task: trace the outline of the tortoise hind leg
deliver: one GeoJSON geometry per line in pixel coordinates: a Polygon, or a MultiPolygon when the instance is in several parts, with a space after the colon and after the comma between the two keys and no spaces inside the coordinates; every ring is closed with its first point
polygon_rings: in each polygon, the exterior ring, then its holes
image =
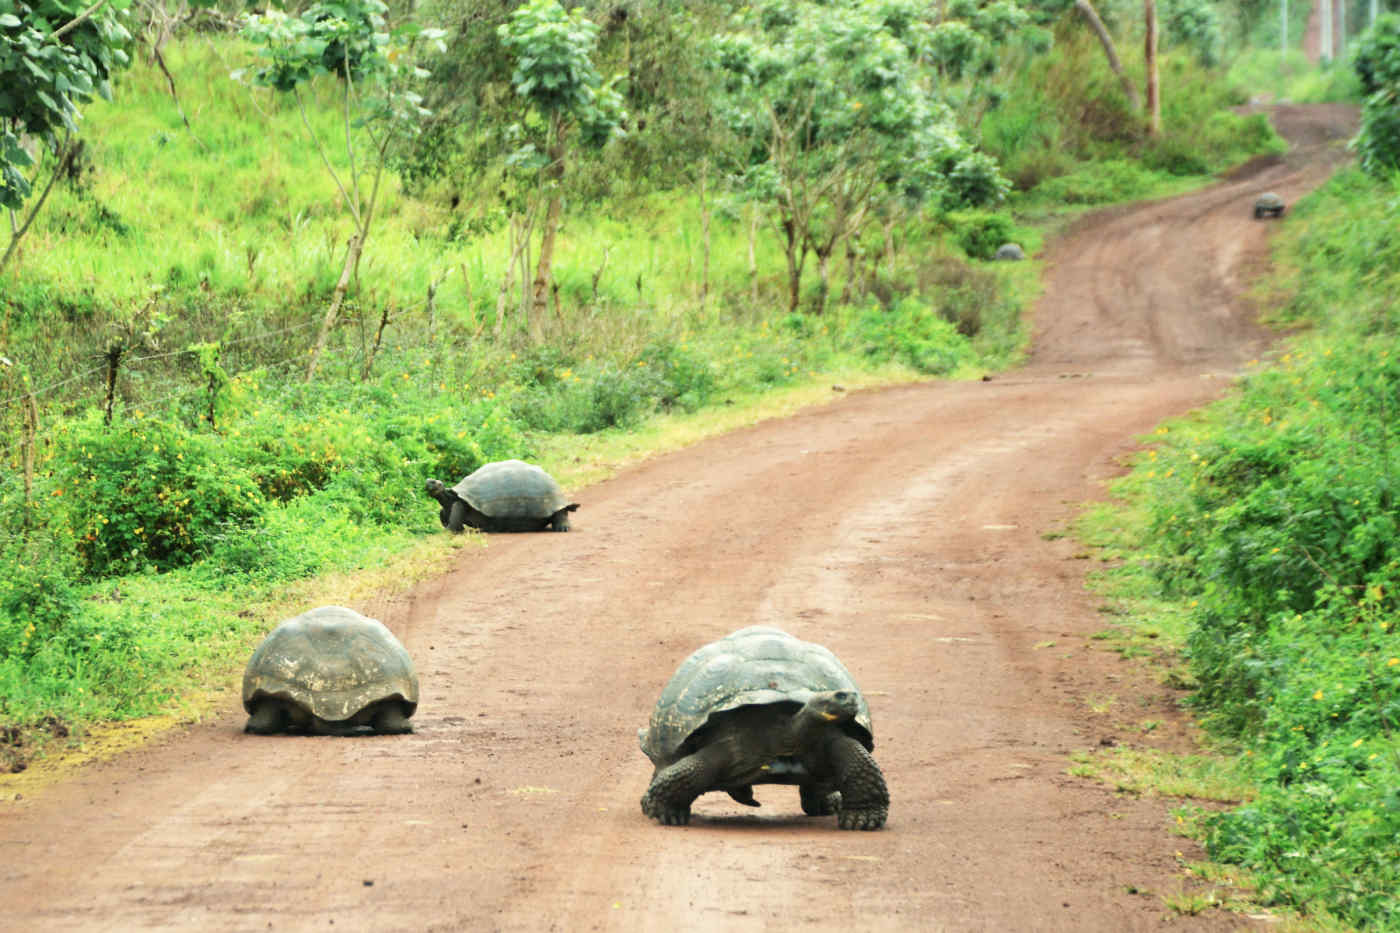
{"type": "Polygon", "coordinates": [[[273,734],[283,731],[286,727],[286,714],[282,703],[275,700],[261,700],[256,706],[246,723],[244,731],[253,734],[273,734]]]}
{"type": "Polygon", "coordinates": [[[382,703],[372,718],[372,727],[375,732],[383,734],[405,734],[413,732],[413,727],[401,703],[391,701],[382,703]]]}
{"type": "Polygon", "coordinates": [[[690,806],[699,795],[715,787],[716,780],[722,771],[725,760],[724,750],[712,745],[704,748],[664,768],[658,769],[640,802],[643,813],[664,825],[687,825],[690,818],[690,806]]]}

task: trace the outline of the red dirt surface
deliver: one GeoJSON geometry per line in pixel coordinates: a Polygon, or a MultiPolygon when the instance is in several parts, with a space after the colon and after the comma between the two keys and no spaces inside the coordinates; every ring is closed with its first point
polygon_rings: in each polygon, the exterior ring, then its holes
{"type": "Polygon", "coordinates": [[[1263,265],[1270,223],[1251,220],[1253,197],[1269,188],[1292,202],[1338,164],[1356,115],[1344,107],[1277,107],[1276,124],[1297,145],[1287,157],[1257,161],[1206,192],[1087,216],[1047,249],[1047,291],[1035,310],[1035,349],[1027,366],[984,382],[926,384],[840,395],[829,405],[659,457],[584,491],[574,533],[500,536],[462,554],[453,572],[404,596],[354,606],[387,622],[417,660],[424,693],[413,736],[354,738],[244,736],[241,708],[84,771],[40,794],[0,804],[0,923],[8,930],[1019,930],[1238,930],[1252,921],[1217,911],[1186,917],[1166,907],[1163,896],[1194,889],[1181,864],[1202,852],[1171,830],[1170,799],[1132,797],[1067,774],[1069,753],[1117,742],[1186,748],[1190,733],[1173,692],[1089,638],[1106,626],[1073,540],[1056,536],[1157,423],[1222,395],[1241,366],[1268,347],[1241,292],[1263,265]],[[701,643],[760,622],[831,647],[866,691],[892,800],[889,825],[880,832],[839,832],[833,818],[804,818],[794,788],[759,786],[760,811],[707,794],[684,829],[657,826],[637,806],[652,771],[635,738],[674,667],[701,643]],[[1134,727],[1149,718],[1164,724],[1145,738],[1134,727]]]}

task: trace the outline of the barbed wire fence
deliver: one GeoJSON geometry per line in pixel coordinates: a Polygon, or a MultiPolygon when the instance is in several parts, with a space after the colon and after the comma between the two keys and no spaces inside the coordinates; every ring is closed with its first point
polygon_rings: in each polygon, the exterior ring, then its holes
{"type": "MultiPolygon", "coordinates": [[[[46,425],[99,408],[107,425],[128,413],[153,412],[203,396],[205,404],[198,417],[216,432],[216,397],[226,383],[258,372],[293,380],[305,366],[310,344],[295,338],[320,326],[316,314],[307,320],[286,323],[240,337],[215,336],[192,331],[183,335],[182,348],[139,353],[145,342],[128,334],[97,333],[81,347],[76,340],[50,341],[29,351],[28,359],[13,350],[0,349],[0,460],[6,475],[0,482],[0,501],[9,497],[4,486],[19,487],[27,523],[34,500],[35,479],[43,448],[51,442],[46,425]],[[34,372],[50,377],[34,386],[34,372]],[[65,368],[78,368],[74,373],[58,376],[65,368]]],[[[426,298],[405,307],[385,305],[373,313],[343,314],[334,331],[336,342],[324,349],[321,381],[370,379],[391,325],[396,325],[396,350],[436,347],[441,323],[436,320],[435,286],[429,286],[426,298]]]]}

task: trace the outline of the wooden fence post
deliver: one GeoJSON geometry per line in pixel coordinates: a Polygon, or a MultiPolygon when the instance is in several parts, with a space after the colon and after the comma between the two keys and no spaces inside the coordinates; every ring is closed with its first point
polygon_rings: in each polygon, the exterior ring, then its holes
{"type": "Polygon", "coordinates": [[[109,347],[106,354],[107,368],[107,386],[105,402],[105,412],[104,423],[109,426],[112,420],[117,376],[121,358],[125,350],[121,343],[115,343],[109,347]]]}
{"type": "Polygon", "coordinates": [[[34,510],[33,505],[33,489],[35,450],[37,442],[38,412],[35,396],[30,393],[22,397],[22,426],[21,439],[24,503],[24,513],[23,524],[26,529],[30,527],[34,510]]]}

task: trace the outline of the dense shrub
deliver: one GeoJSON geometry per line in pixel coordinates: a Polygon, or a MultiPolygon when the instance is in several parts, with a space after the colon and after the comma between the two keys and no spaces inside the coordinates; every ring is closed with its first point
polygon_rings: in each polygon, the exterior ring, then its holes
{"type": "Polygon", "coordinates": [[[892,309],[869,308],[859,317],[859,331],[866,355],[874,360],[902,362],[922,373],[933,374],[948,374],[972,357],[971,349],[954,324],[938,314],[930,304],[912,298],[902,300],[892,309]]]}
{"type": "Polygon", "coordinates": [[[1014,239],[1014,221],[1006,214],[982,211],[949,212],[945,217],[956,242],[971,259],[991,260],[1000,246],[1014,239]]]}
{"type": "Polygon", "coordinates": [[[1365,100],[1362,115],[1362,126],[1356,142],[1361,164],[1365,170],[1373,174],[1381,174],[1400,167],[1400,14],[1392,13],[1379,17],[1359,42],[1355,53],[1354,66],[1360,80],[1365,100]]]}
{"type": "Polygon", "coordinates": [[[197,434],[158,419],[142,418],[106,425],[96,414],[75,422],[59,434],[50,496],[60,503],[64,524],[73,536],[80,563],[87,575],[102,576],[148,568],[163,570],[185,565],[203,556],[206,541],[222,528],[253,523],[261,514],[266,501],[248,473],[225,449],[217,437],[197,434]]]}

